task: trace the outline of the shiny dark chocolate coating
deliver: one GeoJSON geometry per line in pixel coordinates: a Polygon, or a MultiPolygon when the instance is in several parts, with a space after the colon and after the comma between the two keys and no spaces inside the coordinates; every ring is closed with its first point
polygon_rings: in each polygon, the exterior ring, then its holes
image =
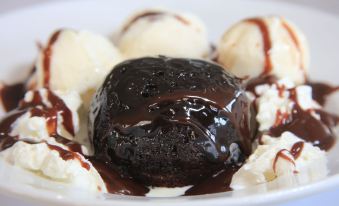
{"type": "Polygon", "coordinates": [[[107,77],[102,86],[97,92],[92,104],[90,114],[90,135],[93,141],[96,157],[120,172],[124,176],[130,177],[146,185],[161,186],[180,186],[194,184],[229,165],[242,163],[251,152],[251,142],[255,129],[248,101],[238,79],[229,74],[220,66],[200,60],[169,58],[165,57],[149,58],[129,60],[117,65],[107,77]]]}

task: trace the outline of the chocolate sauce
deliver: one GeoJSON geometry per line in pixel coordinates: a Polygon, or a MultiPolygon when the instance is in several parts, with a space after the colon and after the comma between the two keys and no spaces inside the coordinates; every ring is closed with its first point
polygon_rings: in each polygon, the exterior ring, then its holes
{"type": "Polygon", "coordinates": [[[196,185],[195,185],[186,191],[185,194],[186,196],[193,195],[198,195],[216,193],[231,191],[233,190],[230,187],[231,181],[234,174],[238,171],[239,167],[235,166],[229,166],[224,169],[216,174],[208,178],[200,183],[196,185]]]}
{"type": "MultiPolygon", "coordinates": [[[[46,143],[50,149],[58,151],[62,159],[67,160],[72,159],[76,159],[80,162],[82,167],[88,170],[90,169],[90,164],[84,161],[78,153],[82,154],[81,145],[70,141],[62,137],[57,133],[58,119],[58,113],[64,118],[62,122],[65,128],[68,132],[74,136],[75,131],[74,130],[72,113],[63,101],[50,90],[46,90],[47,98],[51,105],[46,105],[39,91],[34,91],[32,96],[32,100],[28,102],[23,100],[21,100],[19,104],[17,102],[18,108],[14,110],[1,120],[0,125],[0,151],[10,147],[18,141],[18,137],[14,137],[9,135],[11,131],[11,125],[21,116],[27,112],[29,112],[31,116],[44,117],[46,120],[47,129],[50,136],[55,137],[58,142],[60,142],[69,147],[70,151],[64,149],[58,146],[52,145],[46,143]]],[[[42,142],[28,142],[31,143],[44,143],[42,142]]],[[[9,99],[4,99],[5,101],[9,99]]]]}
{"type": "Polygon", "coordinates": [[[40,106],[43,108],[41,109],[35,108],[30,111],[34,113],[32,116],[41,116],[46,118],[47,120],[48,128],[51,128],[51,133],[49,134],[53,136],[57,134],[56,132],[57,122],[57,114],[60,113],[63,119],[62,123],[66,130],[68,132],[73,136],[75,135],[72,112],[70,110],[66,105],[63,100],[56,95],[51,91],[46,89],[47,93],[47,100],[50,102],[51,106],[45,105],[45,104],[41,95],[39,91],[34,91],[33,93],[33,97],[32,101],[28,102],[22,101],[19,106],[19,109],[25,109],[40,106]]]}
{"type": "MultiPolygon", "coordinates": [[[[1,88],[0,89],[0,103],[3,107],[6,112],[13,110],[18,107],[19,103],[23,98],[27,90],[26,86],[27,87],[29,83],[29,80],[36,71],[36,69],[34,66],[30,69],[29,76],[23,81],[18,83],[12,84],[3,84],[1,88]]],[[[29,85],[32,86],[34,85],[29,85]]]]}
{"type": "MultiPolygon", "coordinates": [[[[284,149],[281,150],[277,153],[275,158],[273,162],[273,169],[275,173],[276,171],[276,165],[279,158],[286,159],[284,160],[288,161],[294,165],[295,168],[296,164],[295,166],[295,160],[297,160],[300,156],[304,147],[304,143],[303,141],[299,141],[299,142],[294,143],[291,149],[290,150],[284,149]],[[293,157],[293,159],[292,159],[286,154],[285,154],[286,152],[292,155],[293,157]]],[[[294,171],[294,173],[297,173],[297,171],[294,171]]]]}
{"type": "Polygon", "coordinates": [[[247,22],[255,24],[259,29],[262,35],[263,45],[263,50],[265,58],[264,70],[262,74],[262,75],[266,75],[270,73],[272,69],[272,64],[269,53],[272,47],[271,39],[270,37],[270,33],[266,24],[264,20],[260,18],[252,18],[246,20],[247,22]]]}
{"type": "Polygon", "coordinates": [[[320,105],[324,106],[326,102],[326,97],[331,94],[339,90],[339,87],[337,86],[335,87],[325,83],[317,82],[312,82],[308,81],[306,84],[312,87],[312,98],[317,101],[320,105]]]}
{"type": "Polygon", "coordinates": [[[180,22],[185,25],[189,25],[191,24],[188,20],[183,17],[179,15],[168,13],[163,12],[159,11],[148,11],[143,13],[142,13],[137,16],[136,16],[127,23],[122,30],[122,33],[126,32],[134,23],[141,19],[146,18],[150,21],[154,21],[160,18],[165,15],[169,15],[172,16],[180,22]]]}
{"type": "Polygon", "coordinates": [[[68,107],[66,105],[63,100],[56,95],[52,92],[49,92],[48,95],[48,100],[51,102],[53,109],[58,111],[61,112],[61,116],[63,117],[63,124],[66,130],[67,131],[73,136],[75,135],[75,131],[73,123],[73,118],[72,113],[68,107]]]}
{"type": "Polygon", "coordinates": [[[292,147],[290,151],[291,155],[293,156],[295,160],[299,158],[301,154],[304,147],[304,142],[302,141],[298,141],[300,142],[296,142],[292,147]]]}
{"type": "Polygon", "coordinates": [[[94,158],[89,159],[100,175],[104,181],[108,192],[114,194],[128,195],[139,196],[145,196],[145,194],[149,192],[149,189],[143,185],[138,183],[137,182],[130,179],[121,177],[121,175],[115,170],[110,168],[110,166],[94,158]]]}
{"type": "Polygon", "coordinates": [[[273,162],[273,170],[276,174],[276,166],[279,159],[280,158],[285,160],[291,163],[295,166],[295,164],[294,159],[290,159],[292,158],[285,153],[289,153],[291,152],[285,149],[283,149],[281,150],[277,153],[273,162]]]}
{"type": "Polygon", "coordinates": [[[317,110],[312,111],[304,110],[296,103],[293,109],[292,108],[292,113],[289,121],[284,124],[280,124],[279,126],[273,127],[269,130],[269,135],[276,137],[281,135],[284,131],[289,131],[308,142],[310,142],[314,145],[319,147],[324,150],[328,150],[334,145],[336,137],[334,129],[335,125],[337,124],[338,118],[323,111],[317,110]],[[321,119],[320,121],[312,115],[311,116],[311,112],[313,112],[317,115],[320,115],[321,119]]]}
{"type": "Polygon", "coordinates": [[[48,133],[50,136],[54,136],[57,135],[58,118],[57,117],[58,114],[56,110],[48,110],[37,108],[33,108],[29,110],[31,116],[40,117],[42,117],[46,119],[46,124],[48,133]]]}
{"type": "MultiPolygon", "coordinates": [[[[303,110],[298,103],[296,91],[294,88],[289,90],[291,100],[295,103],[291,114],[283,113],[279,110],[277,112],[277,118],[275,123],[268,133],[273,136],[280,136],[285,131],[289,131],[308,142],[312,142],[315,146],[319,146],[321,149],[328,150],[332,147],[335,142],[336,136],[334,129],[338,122],[339,118],[335,115],[333,115],[319,109],[313,110],[303,110]],[[320,120],[314,117],[311,113],[320,116],[320,120]]],[[[323,105],[325,101],[326,96],[338,90],[338,87],[334,87],[324,83],[309,82],[306,84],[312,87],[312,95],[314,99],[323,105]]],[[[256,86],[264,84],[270,84],[268,85],[276,84],[277,78],[274,76],[268,75],[270,76],[262,76],[253,79],[246,83],[246,90],[255,94],[254,90],[256,86]]],[[[279,95],[282,96],[283,92],[286,91],[284,87],[280,88],[278,84],[279,95]]]]}
{"type": "Polygon", "coordinates": [[[0,100],[6,112],[10,111],[14,109],[18,106],[20,100],[23,98],[26,91],[25,88],[25,84],[23,83],[16,83],[18,84],[8,85],[3,85],[2,89],[1,87],[0,90],[0,100]]]}
{"type": "Polygon", "coordinates": [[[2,151],[10,147],[17,142],[17,137],[8,136],[11,131],[11,126],[20,116],[24,114],[24,111],[12,111],[11,113],[7,114],[7,116],[3,118],[0,122],[0,151],[2,151]]]}
{"type": "Polygon", "coordinates": [[[53,150],[57,151],[62,159],[66,161],[68,160],[72,160],[74,159],[78,160],[81,164],[81,166],[87,170],[90,170],[90,164],[84,161],[81,156],[77,153],[72,151],[66,150],[60,147],[55,145],[47,144],[50,149],[53,150]]]}
{"type": "MultiPolygon", "coordinates": [[[[23,141],[32,144],[42,143],[46,143],[49,148],[58,152],[61,158],[66,161],[72,159],[77,159],[80,163],[82,167],[88,170],[90,169],[90,164],[85,161],[78,153],[82,154],[81,145],[70,141],[60,136],[56,138],[58,142],[62,142],[64,145],[69,147],[70,151],[64,149],[58,146],[49,144],[44,141],[40,142],[32,142],[25,140],[19,140],[18,137],[9,135],[11,131],[11,125],[21,116],[27,112],[26,110],[15,110],[8,114],[0,123],[0,152],[12,146],[19,141],[23,141]]],[[[49,132],[50,132],[50,125],[49,120],[54,118],[48,117],[49,113],[43,110],[36,108],[32,108],[34,109],[28,110],[35,116],[42,116],[46,118],[49,132]]],[[[55,135],[56,129],[54,126],[51,130],[51,136],[55,135]]]]}
{"type": "Polygon", "coordinates": [[[306,73],[304,64],[303,63],[303,53],[301,49],[300,43],[297,37],[297,36],[293,30],[287,22],[283,21],[282,20],[282,24],[284,28],[285,28],[293,42],[300,55],[300,69],[304,71],[303,72],[306,78],[306,73]]]}
{"type": "Polygon", "coordinates": [[[82,145],[78,143],[67,139],[59,135],[55,135],[54,137],[57,142],[62,144],[68,147],[70,151],[78,153],[84,156],[87,156],[83,153],[82,149],[82,145]]]}
{"type": "Polygon", "coordinates": [[[44,71],[43,78],[43,86],[47,88],[49,87],[50,77],[51,58],[52,56],[53,51],[52,47],[53,45],[57,40],[61,32],[61,30],[59,30],[54,33],[49,40],[49,41],[46,47],[44,48],[43,53],[43,73],[44,71]]]}
{"type": "MultiPolygon", "coordinates": [[[[272,64],[271,60],[270,55],[269,53],[272,47],[272,44],[269,30],[263,18],[251,18],[251,19],[247,19],[246,21],[254,24],[257,25],[261,33],[263,41],[263,45],[265,60],[265,64],[263,73],[260,75],[266,75],[270,73],[272,69],[272,64]]],[[[295,33],[291,27],[284,21],[282,21],[282,25],[286,30],[288,34],[292,40],[296,48],[299,52],[300,56],[300,69],[302,69],[306,80],[306,72],[303,63],[303,54],[300,45],[300,43],[295,33]]]]}

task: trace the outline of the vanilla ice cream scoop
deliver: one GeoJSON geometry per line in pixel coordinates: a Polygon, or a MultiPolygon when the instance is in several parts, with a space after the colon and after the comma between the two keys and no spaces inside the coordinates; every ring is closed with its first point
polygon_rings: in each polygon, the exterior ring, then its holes
{"type": "Polygon", "coordinates": [[[87,92],[95,90],[102,82],[106,75],[113,67],[113,66],[121,61],[121,56],[119,52],[113,44],[109,40],[104,37],[94,33],[86,31],[76,31],[67,29],[57,31],[50,37],[49,41],[41,51],[36,64],[36,79],[38,88],[47,87],[52,90],[67,91],[76,91],[82,96],[86,96],[87,92]]]}
{"type": "Polygon", "coordinates": [[[145,56],[164,55],[174,57],[183,57],[200,58],[207,57],[209,54],[210,46],[208,41],[205,27],[201,21],[195,16],[189,14],[173,13],[169,11],[155,10],[147,10],[138,13],[130,17],[124,25],[123,23],[118,41],[118,45],[122,53],[129,58],[133,58],[145,56]]]}
{"type": "Polygon", "coordinates": [[[279,78],[290,78],[294,83],[299,84],[304,83],[308,73],[309,63],[309,54],[308,45],[304,34],[293,24],[283,18],[274,16],[269,17],[259,17],[244,20],[232,26],[229,30],[225,32],[217,46],[218,56],[217,61],[221,64],[228,70],[237,76],[243,78],[250,78],[265,74],[271,74],[275,75],[279,78]]]}

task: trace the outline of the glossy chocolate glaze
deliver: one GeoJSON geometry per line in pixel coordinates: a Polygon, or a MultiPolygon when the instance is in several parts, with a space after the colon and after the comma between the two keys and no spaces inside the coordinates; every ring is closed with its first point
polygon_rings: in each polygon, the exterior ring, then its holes
{"type": "Polygon", "coordinates": [[[255,128],[251,122],[250,105],[237,79],[229,75],[219,66],[199,60],[173,59],[162,57],[160,58],[146,58],[127,61],[115,67],[98,92],[92,105],[92,130],[93,140],[96,156],[103,161],[108,162],[122,170],[124,174],[132,176],[145,184],[164,186],[181,186],[194,183],[223,168],[225,164],[240,163],[251,153],[251,142],[255,128]],[[241,148],[235,155],[229,152],[231,143],[236,143],[230,148],[237,150],[236,146],[241,148]],[[163,164],[160,169],[159,164],[163,164]]]}

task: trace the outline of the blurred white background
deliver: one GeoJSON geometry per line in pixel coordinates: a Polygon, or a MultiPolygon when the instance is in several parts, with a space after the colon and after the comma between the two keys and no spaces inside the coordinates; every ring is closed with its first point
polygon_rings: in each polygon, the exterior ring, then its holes
{"type": "MultiPolygon", "coordinates": [[[[300,4],[320,9],[323,9],[329,12],[339,15],[339,0],[266,0],[269,1],[283,1],[293,3],[300,4]]],[[[0,13],[11,11],[11,10],[28,6],[35,4],[43,3],[47,2],[56,1],[58,0],[1,0],[0,3],[0,13]]],[[[251,0],[254,1],[266,1],[264,0],[251,0]]]]}

